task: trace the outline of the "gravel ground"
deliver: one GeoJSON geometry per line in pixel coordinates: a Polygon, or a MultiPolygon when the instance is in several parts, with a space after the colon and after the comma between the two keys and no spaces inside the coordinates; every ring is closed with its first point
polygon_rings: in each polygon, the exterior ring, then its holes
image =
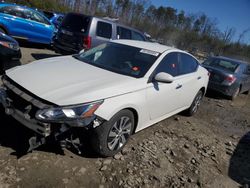
{"type": "MultiPolygon", "coordinates": [[[[227,188],[234,187],[249,187],[250,183],[250,96],[241,94],[234,102],[225,99],[217,94],[209,92],[204,99],[201,107],[196,115],[192,117],[186,117],[180,114],[165,120],[132,136],[128,144],[123,151],[112,158],[99,158],[87,150],[78,156],[73,150],[61,149],[56,145],[51,143],[37,149],[31,153],[19,155],[18,150],[24,146],[25,140],[29,131],[20,124],[11,118],[4,115],[3,109],[0,109],[0,124],[2,128],[0,132],[0,188],[5,187],[96,187],[102,188],[107,187],[189,187],[223,187],[227,188]]],[[[44,48],[34,49],[30,46],[22,49],[23,58],[21,60],[22,64],[29,63],[35,59],[39,59],[56,56],[52,51],[44,48]]]]}

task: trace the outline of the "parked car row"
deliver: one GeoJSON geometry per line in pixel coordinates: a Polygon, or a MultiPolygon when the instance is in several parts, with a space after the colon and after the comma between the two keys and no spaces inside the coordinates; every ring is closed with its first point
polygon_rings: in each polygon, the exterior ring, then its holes
{"type": "Polygon", "coordinates": [[[145,41],[146,39],[143,33],[134,29],[122,25],[110,20],[81,14],[69,13],[65,16],[61,14],[45,11],[40,11],[27,7],[14,4],[0,3],[0,32],[7,34],[15,38],[43,44],[56,44],[55,47],[57,51],[71,53],[75,53],[80,51],[83,49],[88,49],[109,40],[120,39],[128,39],[145,41]],[[56,35],[57,28],[60,29],[56,35]]]}

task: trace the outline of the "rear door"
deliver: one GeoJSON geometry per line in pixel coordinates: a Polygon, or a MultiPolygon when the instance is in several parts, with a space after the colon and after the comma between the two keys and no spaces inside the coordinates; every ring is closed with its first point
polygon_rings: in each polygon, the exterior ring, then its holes
{"type": "Polygon", "coordinates": [[[191,56],[185,53],[179,53],[179,75],[178,77],[182,92],[180,93],[180,97],[178,102],[182,104],[179,105],[186,106],[190,106],[193,100],[198,92],[201,88],[201,83],[203,79],[203,76],[199,70],[199,64],[197,60],[191,56]]]}
{"type": "Polygon", "coordinates": [[[54,32],[53,27],[49,21],[50,20],[48,20],[37,12],[30,9],[23,9],[24,13],[27,23],[30,25],[32,29],[30,31],[27,27],[26,31],[27,35],[30,39],[33,42],[37,42],[41,43],[50,44],[52,39],[53,33],[54,32]]]}

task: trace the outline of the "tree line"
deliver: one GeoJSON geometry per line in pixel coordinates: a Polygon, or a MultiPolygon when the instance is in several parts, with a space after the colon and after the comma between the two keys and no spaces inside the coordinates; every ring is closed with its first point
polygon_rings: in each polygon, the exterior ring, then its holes
{"type": "Polygon", "coordinates": [[[158,7],[154,6],[149,0],[10,0],[8,1],[33,7],[45,10],[63,12],[77,12],[89,15],[103,16],[104,17],[108,16],[114,18],[118,18],[120,22],[129,25],[149,34],[158,41],[165,44],[178,47],[178,48],[190,51],[198,49],[200,51],[206,52],[208,54],[223,55],[240,58],[244,60],[250,60],[250,45],[246,43],[249,38],[246,38],[250,28],[242,32],[239,36],[237,40],[235,40],[236,29],[232,27],[228,27],[225,31],[221,31],[218,26],[218,20],[210,18],[203,13],[189,14],[186,13],[182,10],[178,11],[176,8],[162,6],[158,7]]]}

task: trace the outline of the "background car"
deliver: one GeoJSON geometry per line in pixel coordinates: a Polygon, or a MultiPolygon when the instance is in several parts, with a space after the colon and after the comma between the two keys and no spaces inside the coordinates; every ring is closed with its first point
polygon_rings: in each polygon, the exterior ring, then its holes
{"type": "Polygon", "coordinates": [[[1,75],[2,73],[6,67],[10,68],[12,64],[11,65],[11,61],[15,61],[20,59],[21,57],[21,53],[18,42],[12,38],[0,32],[0,71],[1,75]],[[7,66],[4,64],[8,64],[7,66]]]}
{"type": "Polygon", "coordinates": [[[0,59],[3,60],[19,60],[21,57],[21,53],[19,45],[17,41],[3,33],[0,32],[0,59]]]}
{"type": "Polygon", "coordinates": [[[208,87],[209,89],[217,91],[227,96],[231,99],[235,99],[239,93],[244,93],[244,92],[248,93],[250,89],[250,64],[247,63],[240,60],[233,59],[225,57],[220,56],[216,57],[211,57],[205,61],[202,65],[204,67],[211,73],[208,87]]]}
{"type": "Polygon", "coordinates": [[[55,26],[57,29],[60,25],[64,17],[64,14],[58,13],[47,11],[42,11],[43,14],[49,19],[51,23],[55,25],[55,26]]]}
{"type": "Polygon", "coordinates": [[[15,69],[8,70],[4,76],[3,81],[5,89],[0,89],[0,98],[7,112],[30,129],[37,133],[37,137],[32,137],[29,143],[32,143],[31,148],[37,147],[47,139],[51,138],[71,140],[73,145],[78,149],[72,138],[78,138],[78,143],[82,141],[84,131],[90,132],[93,149],[102,156],[113,156],[123,148],[132,134],[148,127],[166,118],[185,110],[188,115],[196,113],[207,88],[208,80],[208,71],[202,67],[193,56],[183,51],[156,43],[127,40],[118,40],[97,46],[81,54],[69,56],[63,56],[41,60],[15,69]],[[6,102],[7,98],[12,104],[6,102]],[[68,135],[72,139],[66,139],[68,135]]]}
{"type": "Polygon", "coordinates": [[[27,7],[21,6],[15,4],[11,4],[1,3],[0,6],[0,31],[13,37],[19,39],[27,40],[27,41],[45,44],[50,44],[52,40],[52,38],[54,34],[54,25],[50,23],[50,22],[46,17],[35,10],[27,7]]]}
{"type": "Polygon", "coordinates": [[[83,49],[89,49],[103,43],[116,39],[128,39],[133,40],[146,41],[144,34],[137,30],[120,24],[108,18],[100,18],[92,16],[89,16],[81,14],[72,13],[68,13],[64,18],[55,37],[54,41],[54,45],[55,51],[60,53],[67,54],[72,54],[77,53],[83,49]]]}

